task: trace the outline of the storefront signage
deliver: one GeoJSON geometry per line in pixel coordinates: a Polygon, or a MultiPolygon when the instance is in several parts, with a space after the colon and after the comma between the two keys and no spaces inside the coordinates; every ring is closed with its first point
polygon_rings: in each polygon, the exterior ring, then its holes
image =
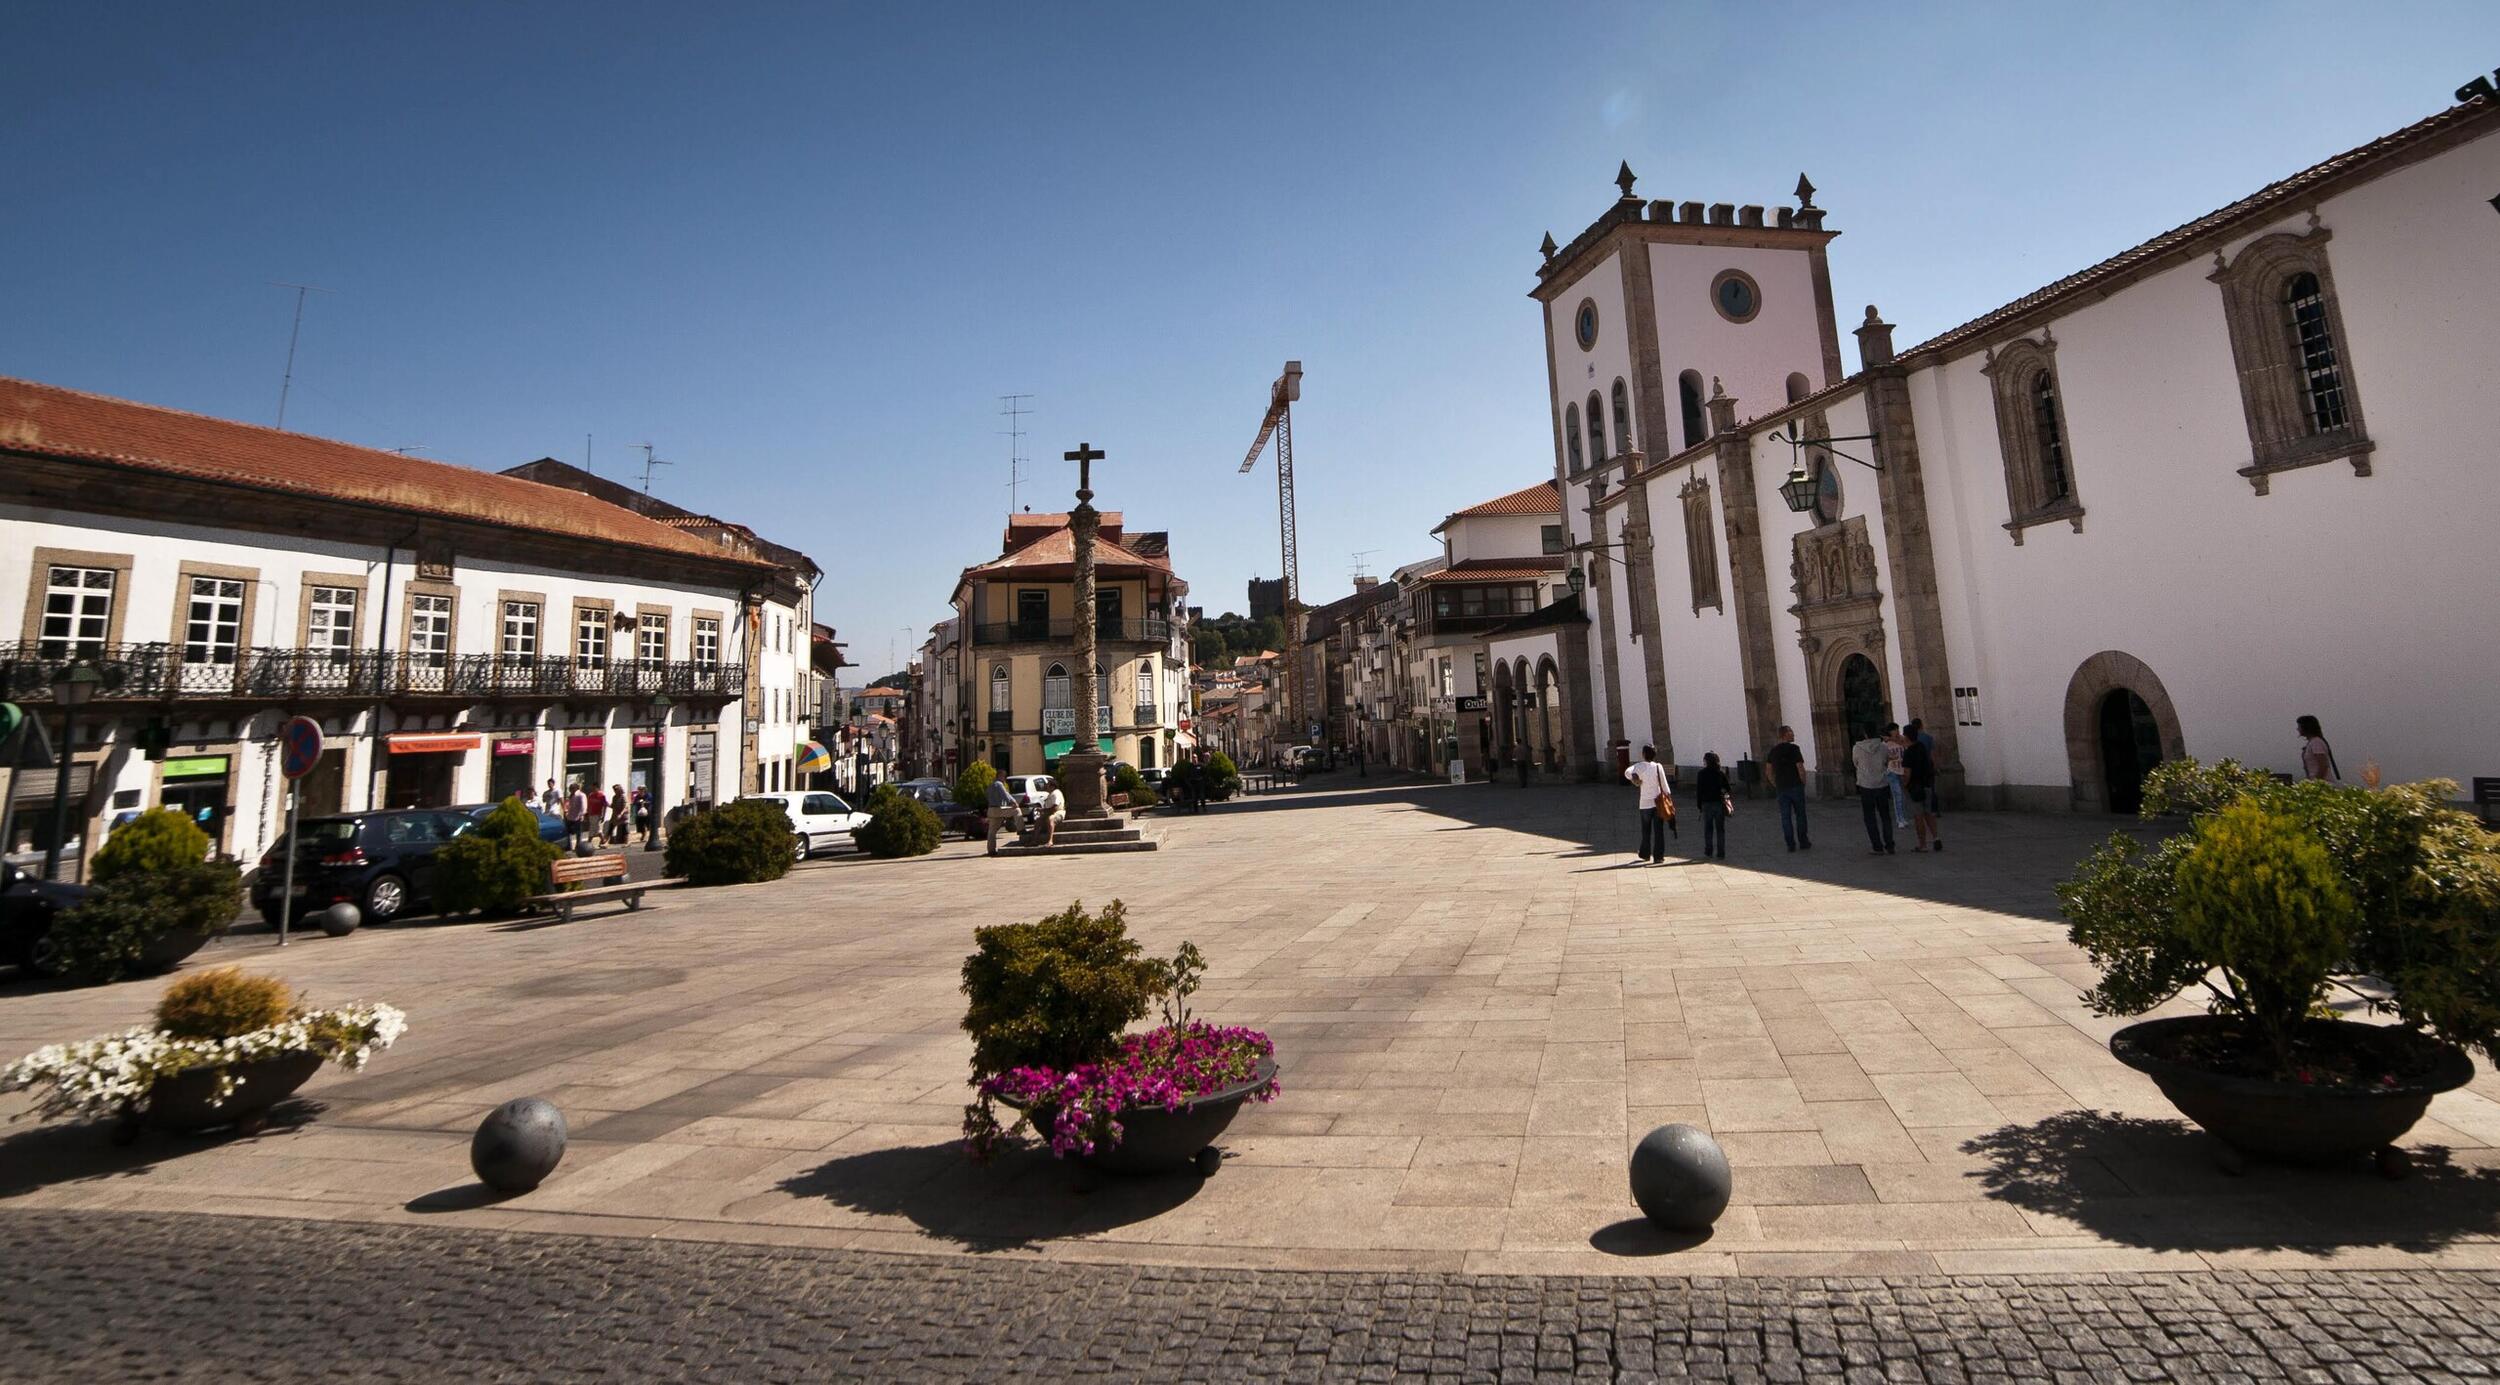
{"type": "Polygon", "coordinates": [[[604,749],[605,737],[601,735],[576,735],[568,737],[566,745],[568,752],[591,751],[599,751],[604,749]]]}
{"type": "Polygon", "coordinates": [[[652,732],[636,732],[633,737],[633,747],[638,750],[651,749],[656,747],[658,743],[657,734],[652,732]]]}
{"type": "Polygon", "coordinates": [[[395,734],[389,737],[388,748],[392,754],[417,753],[455,753],[480,748],[484,738],[474,734],[395,734]]]}
{"type": "Polygon", "coordinates": [[[1479,712],[1485,710],[1486,700],[1482,695],[1462,695],[1455,699],[1455,709],[1459,712],[1479,712]]]}
{"type": "Polygon", "coordinates": [[[497,740],[493,746],[493,753],[497,756],[528,756],[534,752],[534,738],[497,740]]]}
{"type": "Polygon", "coordinates": [[[168,778],[194,778],[226,775],[230,757],[219,755],[170,758],[163,762],[163,777],[168,778]]]}

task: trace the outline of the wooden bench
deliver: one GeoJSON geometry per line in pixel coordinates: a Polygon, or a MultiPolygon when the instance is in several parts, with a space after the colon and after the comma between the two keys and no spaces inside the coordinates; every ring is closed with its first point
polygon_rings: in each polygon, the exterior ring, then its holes
{"type": "Polygon", "coordinates": [[[621,900],[629,911],[640,909],[643,894],[659,882],[628,882],[628,865],[623,854],[611,853],[591,856],[561,858],[549,865],[550,892],[532,898],[531,904],[553,910],[562,922],[570,922],[576,907],[621,900]],[[597,884],[601,881],[617,881],[612,884],[597,884]]]}

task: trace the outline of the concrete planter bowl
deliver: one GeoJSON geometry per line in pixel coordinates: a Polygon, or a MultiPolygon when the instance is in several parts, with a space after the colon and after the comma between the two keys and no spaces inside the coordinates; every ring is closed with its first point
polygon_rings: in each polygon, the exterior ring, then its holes
{"type": "MultiPolygon", "coordinates": [[[[1213,1175],[1221,1166],[1221,1154],[1213,1145],[1250,1097],[1277,1077],[1274,1061],[1263,1059],[1247,1081],[1196,1098],[1171,1111],[1159,1106],[1129,1107],[1118,1116],[1124,1133],[1118,1145],[1095,1154],[1075,1156],[1087,1167],[1104,1172],[1127,1175],[1162,1175],[1189,1169],[1204,1177],[1213,1175]]],[[[1047,1131],[1055,1108],[1039,1104],[1026,1112],[1038,1130],[1047,1131]]]]}
{"type": "MultiPolygon", "coordinates": [[[[2465,1085],[2474,1075],[2473,1061],[2464,1051],[2421,1035],[2407,1034],[2406,1041],[2419,1046],[2418,1073],[2395,1084],[2342,1088],[2219,1072],[2168,1056],[2180,1040],[2228,1029],[2231,1022],[2216,1016],[2185,1016],[2148,1021],[2125,1027],[2112,1036],[2109,1046],[2116,1059],[2152,1078],[2165,1097],[2182,1113],[2240,1155],[2295,1164],[2332,1164],[2375,1152],[2381,1172],[2401,1177],[2409,1165],[2393,1144],[2423,1117],[2433,1096],[2465,1085]]],[[[2384,1027],[2340,1021],[2316,1021],[2311,1032],[2330,1026],[2355,1049],[2395,1042],[2384,1027]]]]}
{"type": "Polygon", "coordinates": [[[309,1080],[325,1061],[318,1052],[282,1053],[222,1068],[195,1068],[156,1081],[149,1089],[144,1110],[126,1118],[119,1136],[134,1139],[140,1126],[170,1133],[196,1133],[230,1125],[243,1134],[257,1133],[266,1123],[268,1112],[309,1080]],[[214,1103],[219,1073],[231,1071],[238,1086],[222,1103],[214,1103]]]}

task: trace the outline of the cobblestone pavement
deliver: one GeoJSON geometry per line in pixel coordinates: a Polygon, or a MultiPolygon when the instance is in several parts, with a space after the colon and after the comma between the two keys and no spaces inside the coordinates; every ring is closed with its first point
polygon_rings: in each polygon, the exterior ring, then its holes
{"type": "Polygon", "coordinates": [[[2500,1349],[2500,1275],[2433,1271],[2145,1273],[2052,1277],[1605,1279],[1111,1267],[217,1217],[28,1212],[0,1214],[0,1324],[13,1380],[256,1379],[913,1378],[1354,1379],[1690,1378],[1744,1380],[2488,1380],[2500,1349]]]}

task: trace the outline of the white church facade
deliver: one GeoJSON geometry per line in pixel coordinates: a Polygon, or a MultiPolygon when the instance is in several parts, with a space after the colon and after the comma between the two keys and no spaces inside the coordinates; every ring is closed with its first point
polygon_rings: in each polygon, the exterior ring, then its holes
{"type": "Polygon", "coordinates": [[[1841,788],[1846,745],[1872,725],[1919,716],[1937,737],[1947,791],[1965,802],[2040,809],[2128,809],[2146,767],[2185,754],[2297,769],[2296,716],[2319,716],[2348,778],[2373,762],[2391,779],[2500,775],[2500,565],[2491,560],[2500,308],[2500,104],[2483,97],[2335,157],[1922,343],[1899,349],[1873,307],[1853,327],[1862,368],[1844,377],[1827,250],[1835,235],[1802,178],[1793,208],[1643,200],[1625,168],[1620,199],[1566,247],[1548,242],[1537,285],[1570,563],[1585,575],[1585,714],[1572,717],[1571,765],[1590,774],[1647,744],[1689,774],[1705,752],[1756,760],[1789,724],[1825,789],[1841,788]]]}

